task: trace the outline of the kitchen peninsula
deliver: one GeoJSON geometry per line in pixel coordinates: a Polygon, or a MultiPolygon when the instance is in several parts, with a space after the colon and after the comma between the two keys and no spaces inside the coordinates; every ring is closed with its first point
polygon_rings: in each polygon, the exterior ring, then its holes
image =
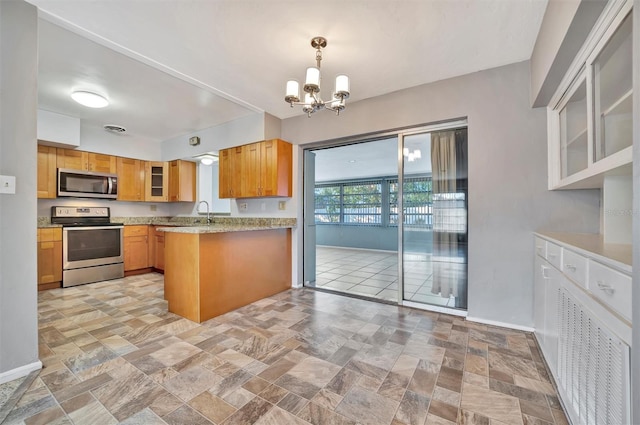
{"type": "Polygon", "coordinates": [[[291,287],[291,223],[284,222],[279,224],[254,225],[225,225],[215,224],[206,226],[166,227],[158,229],[165,232],[165,258],[164,295],[169,305],[169,311],[199,323],[285,290],[291,287]]]}

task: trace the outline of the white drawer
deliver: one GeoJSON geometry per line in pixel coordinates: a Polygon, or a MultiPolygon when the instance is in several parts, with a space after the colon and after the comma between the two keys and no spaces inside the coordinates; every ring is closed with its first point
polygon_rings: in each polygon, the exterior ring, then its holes
{"type": "Polygon", "coordinates": [[[562,270],[562,249],[560,246],[548,241],[547,240],[546,246],[547,250],[547,254],[546,259],[554,266],[560,270],[562,270]]]}
{"type": "Polygon", "coordinates": [[[632,311],[631,306],[632,284],[631,277],[618,272],[594,261],[590,261],[589,268],[589,278],[588,289],[594,296],[610,307],[628,320],[631,320],[632,311]]]}
{"type": "Polygon", "coordinates": [[[584,288],[587,289],[587,272],[588,262],[586,257],[564,248],[562,255],[562,262],[563,266],[562,269],[565,275],[584,288]]]}
{"type": "Polygon", "coordinates": [[[538,237],[535,237],[535,252],[537,255],[546,259],[547,252],[546,251],[546,242],[545,240],[538,237]]]}

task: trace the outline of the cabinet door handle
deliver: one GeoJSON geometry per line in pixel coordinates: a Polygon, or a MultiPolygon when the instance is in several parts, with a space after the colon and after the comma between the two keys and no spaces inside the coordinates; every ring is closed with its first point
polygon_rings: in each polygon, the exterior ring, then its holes
{"type": "Polygon", "coordinates": [[[565,267],[570,270],[574,272],[576,272],[577,269],[575,265],[569,264],[565,264],[565,267]]]}
{"type": "Polygon", "coordinates": [[[542,277],[545,279],[549,279],[550,278],[547,273],[549,269],[549,268],[545,266],[541,266],[542,273],[542,277]]]}
{"type": "Polygon", "coordinates": [[[599,289],[610,295],[611,295],[615,292],[614,288],[610,285],[605,283],[604,281],[599,280],[596,282],[599,289]]]}

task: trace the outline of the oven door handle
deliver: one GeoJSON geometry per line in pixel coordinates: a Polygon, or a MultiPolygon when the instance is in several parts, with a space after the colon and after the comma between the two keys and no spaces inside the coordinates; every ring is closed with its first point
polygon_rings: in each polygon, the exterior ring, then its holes
{"type": "Polygon", "coordinates": [[[87,230],[92,230],[113,229],[123,229],[124,225],[120,226],[81,226],[66,227],[62,230],[64,231],[68,231],[87,230]]]}
{"type": "Polygon", "coordinates": [[[113,186],[113,179],[111,177],[107,177],[107,179],[106,179],[108,183],[107,194],[112,194],[113,186]]]}

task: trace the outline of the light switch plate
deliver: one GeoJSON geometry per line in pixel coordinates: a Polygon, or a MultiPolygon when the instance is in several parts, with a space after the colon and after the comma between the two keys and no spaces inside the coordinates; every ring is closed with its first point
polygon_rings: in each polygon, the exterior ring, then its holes
{"type": "Polygon", "coordinates": [[[286,201],[279,201],[278,206],[279,210],[285,210],[286,208],[286,201]]]}
{"type": "Polygon", "coordinates": [[[16,177],[14,176],[8,176],[0,175],[0,194],[15,194],[16,190],[16,177]]]}

